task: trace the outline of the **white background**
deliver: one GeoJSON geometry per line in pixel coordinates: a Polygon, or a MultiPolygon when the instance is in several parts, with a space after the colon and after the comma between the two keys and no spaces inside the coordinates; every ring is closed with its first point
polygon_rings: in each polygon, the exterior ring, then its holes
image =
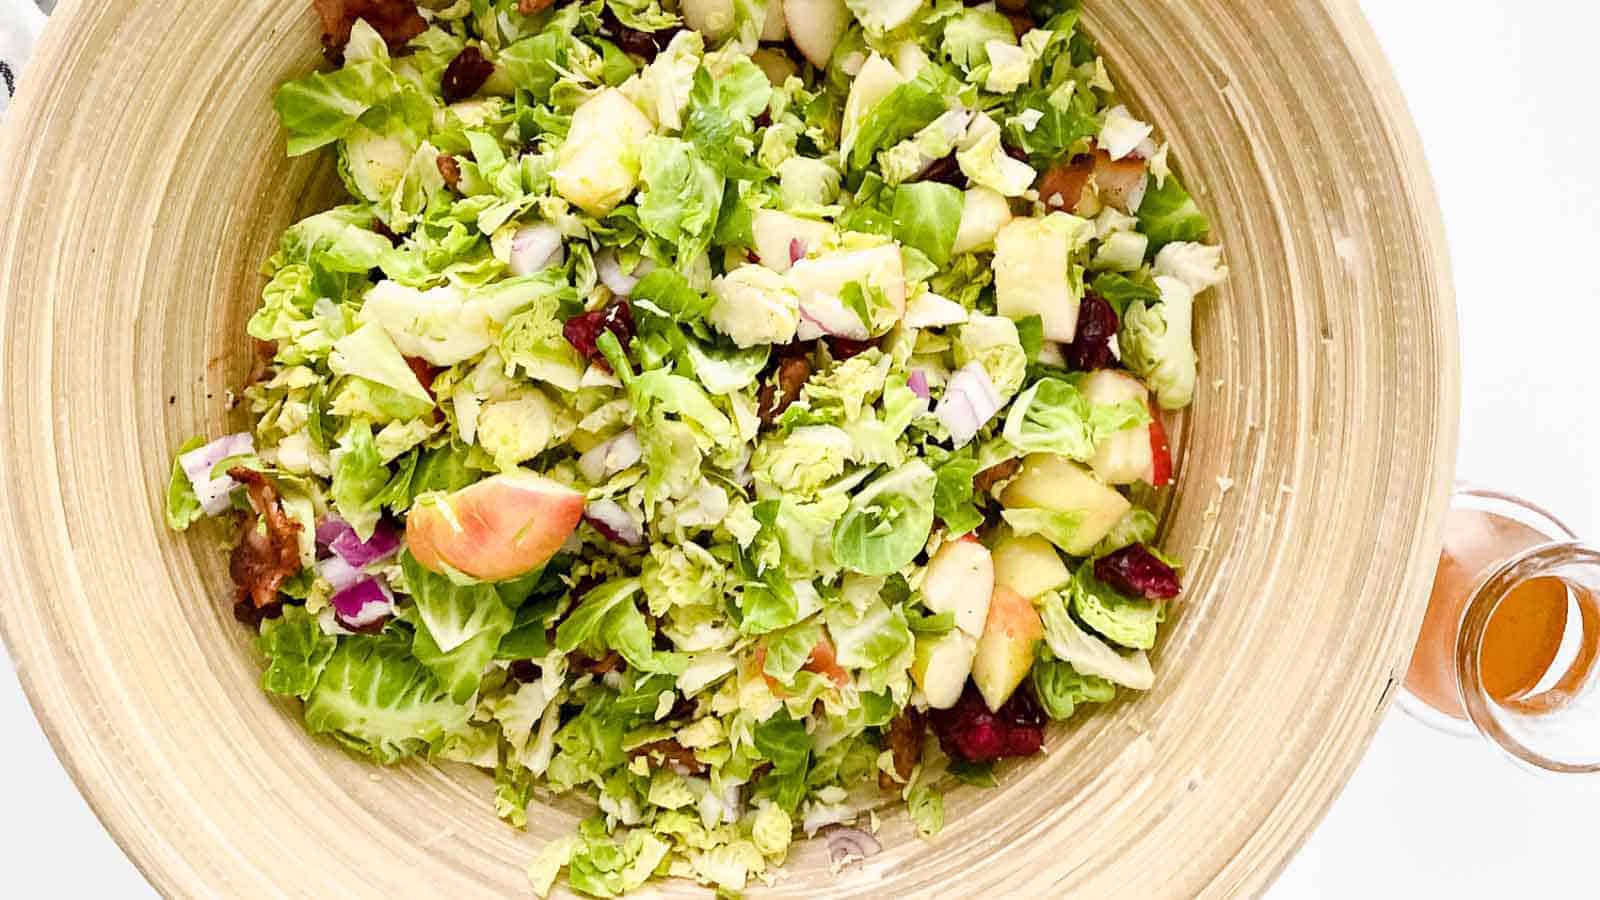
{"type": "MultiPolygon", "coordinates": [[[[1600,468],[1587,465],[1591,446],[1600,445],[1600,419],[1592,405],[1600,297],[1600,176],[1594,35],[1600,32],[1600,7],[1578,0],[1368,0],[1363,3],[1406,91],[1433,165],[1451,237],[1459,295],[1464,376],[1461,477],[1521,494],[1549,506],[1583,535],[1599,532],[1600,468]]],[[[1361,896],[1483,898],[1594,895],[1595,810],[1600,809],[1600,781],[1535,778],[1501,760],[1482,745],[1437,734],[1394,712],[1347,789],[1270,895],[1275,900],[1361,896]]],[[[0,895],[17,897],[146,897],[152,893],[97,822],[52,754],[7,665],[0,678],[0,895]]]]}

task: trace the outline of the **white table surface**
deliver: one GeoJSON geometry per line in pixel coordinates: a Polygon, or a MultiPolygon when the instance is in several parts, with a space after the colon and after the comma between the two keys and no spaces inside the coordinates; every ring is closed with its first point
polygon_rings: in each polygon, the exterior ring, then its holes
{"type": "MultiPolygon", "coordinates": [[[[1600,120],[1595,116],[1594,34],[1600,31],[1600,7],[1574,0],[1366,0],[1365,6],[1406,91],[1433,165],[1451,237],[1459,295],[1464,367],[1461,476],[1544,502],[1584,535],[1600,531],[1600,468],[1588,465],[1590,448],[1600,444],[1600,415],[1594,410],[1594,337],[1600,330],[1600,279],[1592,270],[1600,249],[1600,120]]],[[[1269,895],[1276,900],[1362,896],[1469,898],[1587,896],[1593,892],[1594,810],[1600,807],[1600,780],[1542,779],[1525,774],[1478,744],[1436,734],[1394,711],[1382,727],[1364,762],[1327,817],[1269,895]]],[[[151,890],[98,823],[54,757],[7,665],[0,670],[0,897],[152,897],[151,890]]]]}

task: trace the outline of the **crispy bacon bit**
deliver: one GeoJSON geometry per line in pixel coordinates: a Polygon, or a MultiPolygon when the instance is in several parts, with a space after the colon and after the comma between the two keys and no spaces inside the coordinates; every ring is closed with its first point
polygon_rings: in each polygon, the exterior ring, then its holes
{"type": "Polygon", "coordinates": [[[228,471],[229,476],[246,487],[249,502],[265,529],[249,521],[243,529],[239,545],[234,549],[230,562],[230,573],[238,589],[239,602],[249,601],[257,610],[279,603],[278,592],[284,580],[301,571],[298,536],[301,526],[284,512],[274,485],[264,474],[244,466],[235,466],[228,471]]]}
{"type": "Polygon", "coordinates": [[[365,19],[385,41],[392,51],[399,48],[427,29],[428,23],[420,14],[414,0],[312,0],[322,22],[324,51],[330,60],[339,59],[350,38],[354,22],[358,19],[365,19]]]}
{"type": "Polygon", "coordinates": [[[1022,464],[1020,459],[1011,459],[990,467],[978,473],[974,480],[974,489],[979,493],[989,493],[998,484],[1016,475],[1022,464]]]}
{"type": "Polygon", "coordinates": [[[695,757],[693,751],[681,745],[676,739],[668,738],[643,745],[629,752],[631,757],[644,757],[651,766],[658,768],[669,768],[680,775],[687,776],[702,775],[709,771],[709,767],[695,757]]]}
{"type": "Polygon", "coordinates": [[[580,652],[575,652],[568,655],[569,668],[575,673],[582,674],[602,675],[619,670],[623,667],[623,659],[616,651],[611,650],[598,659],[590,657],[580,652]]]}
{"type": "Polygon", "coordinates": [[[1103,203],[1129,214],[1139,207],[1146,190],[1148,178],[1148,162],[1132,155],[1119,160],[1112,160],[1109,154],[1102,150],[1096,152],[1094,158],[1094,176],[1103,203]]]}
{"type": "Polygon", "coordinates": [[[554,5],[555,0],[519,0],[518,7],[518,12],[527,16],[531,16],[550,8],[554,5]]]}
{"type": "Polygon", "coordinates": [[[1035,28],[1035,24],[1031,17],[1024,13],[1019,12],[1015,13],[1004,13],[1012,26],[1015,36],[1019,39],[1035,28]]]}
{"type": "Polygon", "coordinates": [[[448,64],[441,77],[441,93],[446,103],[452,103],[472,97],[494,73],[495,65],[485,58],[477,46],[470,45],[463,48],[448,64]]]}
{"type": "Polygon", "coordinates": [[[1082,302],[1073,342],[1063,348],[1068,365],[1076,371],[1090,371],[1111,367],[1117,361],[1111,347],[1111,341],[1117,335],[1120,322],[1115,310],[1109,302],[1097,296],[1089,295],[1082,302]]]}
{"type": "Polygon", "coordinates": [[[252,628],[258,628],[263,621],[278,618],[282,613],[283,606],[281,601],[276,601],[264,607],[258,608],[248,599],[242,599],[235,602],[233,609],[234,616],[237,621],[252,628]]]}
{"type": "Polygon", "coordinates": [[[914,769],[920,760],[926,727],[926,723],[922,712],[914,707],[908,707],[892,721],[885,735],[885,745],[892,753],[894,771],[898,779],[886,772],[879,772],[879,787],[885,791],[898,792],[901,786],[909,781],[914,769]]]}
{"type": "Polygon", "coordinates": [[[1039,197],[1048,209],[1058,211],[1071,211],[1076,209],[1083,192],[1094,172],[1095,164],[1092,156],[1082,156],[1059,162],[1046,172],[1038,184],[1039,197]]]}
{"type": "Polygon", "coordinates": [[[447,186],[452,189],[456,189],[459,185],[461,177],[461,169],[458,161],[451,154],[440,154],[436,160],[437,168],[447,186]]]}
{"type": "Polygon", "coordinates": [[[808,356],[791,356],[780,359],[773,381],[763,384],[758,397],[758,414],[763,424],[771,424],[791,405],[799,399],[801,389],[812,373],[812,365],[808,356]]]}
{"type": "Polygon", "coordinates": [[[253,352],[252,365],[246,379],[245,386],[253,385],[266,380],[269,371],[274,362],[277,349],[277,342],[255,339],[252,343],[253,352]]]}
{"type": "Polygon", "coordinates": [[[371,226],[371,230],[389,240],[392,246],[398,247],[402,242],[400,235],[396,233],[380,218],[374,216],[371,226]]]}

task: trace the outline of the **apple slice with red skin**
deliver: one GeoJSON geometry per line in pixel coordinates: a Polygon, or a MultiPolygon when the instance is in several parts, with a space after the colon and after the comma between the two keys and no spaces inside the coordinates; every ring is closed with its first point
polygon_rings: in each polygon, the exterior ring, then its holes
{"type": "Polygon", "coordinates": [[[1152,402],[1151,407],[1151,421],[1148,427],[1149,431],[1152,454],[1151,476],[1148,482],[1155,487],[1165,487],[1173,483],[1173,464],[1169,440],[1162,421],[1160,412],[1152,402]]]}
{"type": "MultiPolygon", "coordinates": [[[[801,670],[822,675],[838,687],[843,687],[849,684],[850,678],[848,671],[838,664],[835,650],[827,635],[822,633],[801,670]]],[[[765,673],[766,646],[762,644],[756,647],[752,657],[752,664],[755,671],[760,672],[774,696],[785,700],[790,694],[778,680],[765,673]]]]}
{"type": "Polygon", "coordinates": [[[584,494],[531,471],[496,475],[449,494],[420,498],[407,516],[406,539],[410,552],[426,569],[443,574],[451,569],[485,581],[503,581],[529,573],[549,562],[577,526],[584,509],[584,494]]]}
{"type": "Polygon", "coordinates": [[[971,676],[991,712],[999,711],[1032,669],[1038,645],[1044,634],[1042,619],[1029,600],[1007,587],[997,585],[992,596],[983,633],[978,642],[971,676]]]}

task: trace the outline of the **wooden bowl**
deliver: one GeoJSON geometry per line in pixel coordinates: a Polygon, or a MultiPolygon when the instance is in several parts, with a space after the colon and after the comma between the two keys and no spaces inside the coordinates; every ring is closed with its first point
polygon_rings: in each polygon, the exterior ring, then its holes
{"type": "MultiPolygon", "coordinates": [[[[1128,93],[1166,137],[1228,250],[1234,277],[1201,311],[1202,390],[1186,422],[1164,543],[1190,560],[1189,591],[1156,654],[1157,689],[1053,730],[1046,758],[1004,768],[1000,790],[957,789],[947,799],[947,829],[931,844],[914,839],[903,813],[885,819],[882,854],[834,879],[819,845],[801,845],[771,896],[916,896],[958,883],[966,896],[1190,897],[1258,894],[1311,830],[1356,764],[1400,678],[1420,621],[1455,455],[1457,348],[1444,236],[1418,141],[1373,37],[1351,0],[1089,0],[1087,19],[1128,93]]],[[[496,820],[489,779],[474,770],[410,765],[382,771],[304,735],[293,708],[264,696],[248,632],[232,621],[224,559],[208,539],[172,536],[162,524],[163,489],[174,449],[186,436],[240,426],[227,398],[249,368],[244,326],[262,283],[257,269],[287,223],[330,202],[337,186],[327,154],[287,162],[269,98],[276,83],[318,65],[318,32],[307,0],[103,0],[65,3],[50,25],[0,139],[0,317],[1,624],[28,694],[57,751],[110,831],[159,891],[173,896],[521,896],[526,862],[544,840],[570,832],[581,804],[535,807],[526,834],[496,820]]]]}

